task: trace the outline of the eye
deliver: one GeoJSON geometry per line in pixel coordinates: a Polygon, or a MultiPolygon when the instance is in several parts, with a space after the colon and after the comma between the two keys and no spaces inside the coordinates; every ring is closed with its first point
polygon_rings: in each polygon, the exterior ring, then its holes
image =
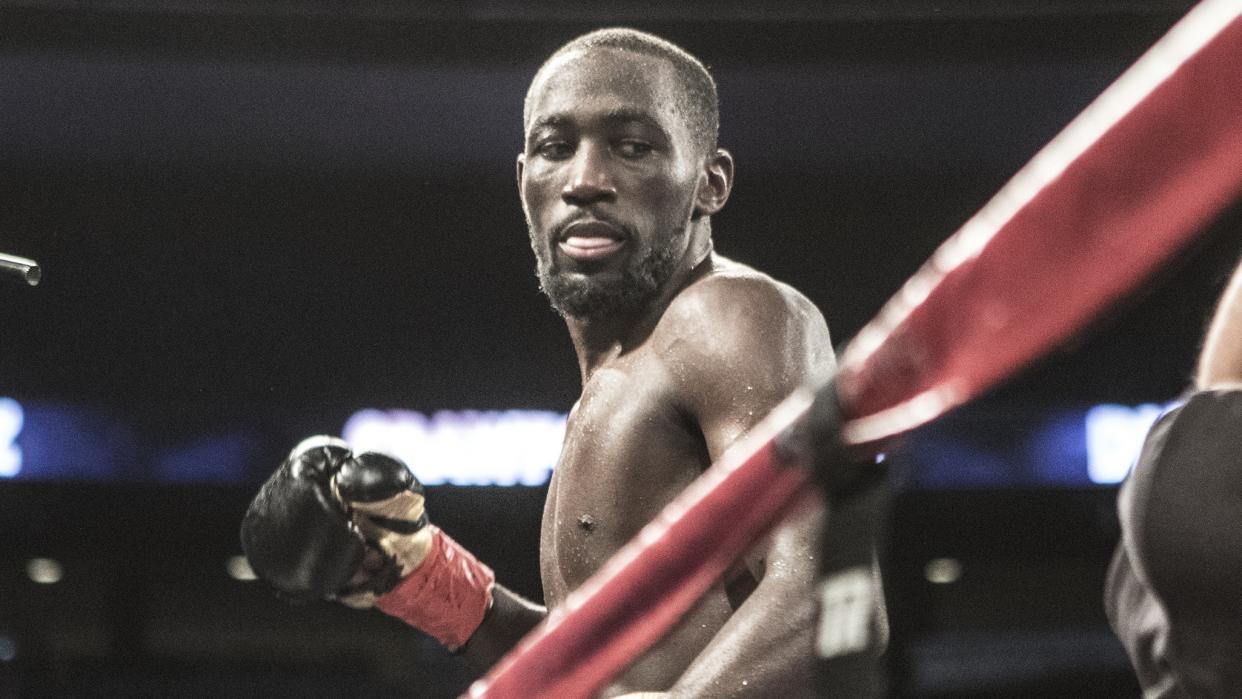
{"type": "Polygon", "coordinates": [[[535,154],[543,158],[550,160],[562,160],[569,157],[573,151],[572,145],[564,141],[545,141],[537,144],[534,150],[535,154]]]}
{"type": "Polygon", "coordinates": [[[646,156],[654,150],[653,146],[649,143],[638,140],[628,139],[620,142],[616,148],[621,156],[627,158],[640,158],[646,156]]]}

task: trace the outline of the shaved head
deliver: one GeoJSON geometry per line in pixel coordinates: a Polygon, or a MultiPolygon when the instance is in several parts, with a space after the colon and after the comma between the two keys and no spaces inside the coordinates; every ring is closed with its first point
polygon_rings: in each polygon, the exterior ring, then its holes
{"type": "Polygon", "coordinates": [[[718,97],[715,82],[704,65],[688,52],[672,43],[651,34],[628,28],[610,28],[597,30],[581,36],[564,45],[545,61],[532,81],[526,97],[524,109],[524,131],[529,132],[533,95],[547,73],[556,70],[569,55],[585,53],[598,49],[609,49],[662,59],[671,66],[675,84],[675,111],[680,115],[693,138],[696,149],[704,156],[714,152],[718,143],[719,120],[718,97]]]}

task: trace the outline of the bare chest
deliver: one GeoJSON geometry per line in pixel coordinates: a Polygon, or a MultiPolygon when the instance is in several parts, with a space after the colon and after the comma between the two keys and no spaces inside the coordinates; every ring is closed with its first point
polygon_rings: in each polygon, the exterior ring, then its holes
{"type": "Polygon", "coordinates": [[[560,459],[554,473],[543,518],[541,538],[541,570],[546,601],[552,606],[559,604],[567,593],[577,587],[660,511],[664,505],[696,478],[709,463],[702,437],[694,423],[678,412],[667,386],[647,373],[618,371],[592,378],[570,419],[560,459]]]}

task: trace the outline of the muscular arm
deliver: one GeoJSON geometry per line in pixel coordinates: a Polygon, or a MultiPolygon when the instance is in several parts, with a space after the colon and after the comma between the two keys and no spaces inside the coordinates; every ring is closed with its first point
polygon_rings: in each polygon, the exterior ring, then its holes
{"type": "MultiPolygon", "coordinates": [[[[1149,432],[1139,459],[1121,495],[1121,513],[1127,538],[1135,545],[1138,559],[1158,586],[1179,589],[1193,588],[1206,595],[1215,586],[1234,586],[1242,567],[1235,535],[1242,517],[1242,503],[1236,495],[1242,491],[1242,469],[1237,468],[1242,406],[1238,389],[1242,387],[1242,266],[1238,267],[1219,301],[1201,350],[1195,380],[1197,392],[1185,404],[1159,421],[1149,432]],[[1208,571],[1228,570],[1224,577],[1209,576],[1208,571]],[[1185,576],[1184,570],[1201,569],[1195,575],[1185,576]]],[[[1178,597],[1165,589],[1166,603],[1178,597]]]]}
{"type": "MultiPolygon", "coordinates": [[[[699,425],[713,461],[798,386],[826,379],[835,366],[827,327],[820,313],[804,298],[765,279],[744,276],[739,279],[714,280],[700,293],[698,315],[706,326],[698,343],[683,343],[680,359],[692,367],[692,389],[686,397],[689,410],[699,425]]],[[[743,697],[798,696],[808,690],[811,671],[814,612],[812,589],[817,569],[816,541],[823,514],[818,499],[807,501],[748,555],[746,562],[759,583],[681,678],[670,693],[677,697],[743,697]]]]}
{"type": "Polygon", "coordinates": [[[1111,621],[1132,658],[1142,683],[1149,688],[1160,686],[1178,695],[1225,696],[1235,691],[1242,679],[1236,659],[1242,648],[1242,596],[1238,582],[1242,577],[1242,553],[1237,534],[1242,528],[1242,470],[1238,469],[1242,414],[1242,318],[1242,267],[1238,268],[1220,301],[1201,351],[1194,394],[1183,405],[1161,418],[1148,433],[1141,455],[1118,498],[1123,537],[1113,563],[1106,600],[1111,621]]]}
{"type": "Polygon", "coordinates": [[[1210,326],[1200,355],[1196,376],[1196,384],[1199,389],[1242,383],[1242,264],[1236,270],[1220,301],[1210,326]]]}

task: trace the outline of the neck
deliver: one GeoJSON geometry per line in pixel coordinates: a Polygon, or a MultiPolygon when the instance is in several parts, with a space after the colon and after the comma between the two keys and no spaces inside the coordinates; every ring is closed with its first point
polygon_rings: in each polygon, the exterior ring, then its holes
{"type": "Polygon", "coordinates": [[[707,272],[712,267],[713,259],[709,220],[705,217],[691,224],[688,239],[691,241],[672,273],[653,298],[634,311],[579,317],[567,317],[566,321],[579,363],[582,382],[584,386],[596,369],[640,344],[651,332],[671,302],[684,288],[707,272]]]}

